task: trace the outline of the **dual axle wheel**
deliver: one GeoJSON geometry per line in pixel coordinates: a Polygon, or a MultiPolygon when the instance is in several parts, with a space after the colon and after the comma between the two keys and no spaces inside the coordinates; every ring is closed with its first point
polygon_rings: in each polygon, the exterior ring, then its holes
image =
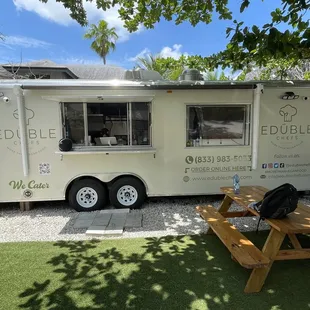
{"type": "Polygon", "coordinates": [[[146,192],[144,184],[138,179],[131,177],[122,177],[114,182],[108,190],[99,180],[91,179],[92,178],[75,181],[69,191],[68,196],[69,203],[76,211],[92,211],[104,208],[110,199],[111,204],[116,208],[125,208],[136,209],[141,207],[146,197],[146,192]]]}

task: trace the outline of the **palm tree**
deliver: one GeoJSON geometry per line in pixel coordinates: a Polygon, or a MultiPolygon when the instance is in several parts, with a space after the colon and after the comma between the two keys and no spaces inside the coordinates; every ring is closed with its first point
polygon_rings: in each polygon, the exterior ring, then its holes
{"type": "Polygon", "coordinates": [[[116,46],[115,44],[118,38],[118,36],[114,27],[110,28],[108,28],[108,23],[103,20],[99,22],[98,26],[92,24],[87,32],[84,36],[84,38],[89,39],[95,38],[91,45],[92,50],[93,50],[103,59],[103,63],[106,64],[106,58],[108,54],[109,54],[111,50],[115,50],[116,46]]]}
{"type": "Polygon", "coordinates": [[[180,77],[184,70],[184,67],[182,66],[178,67],[177,67],[168,71],[167,74],[167,79],[170,80],[174,81],[178,80],[179,76],[180,77]]]}
{"type": "Polygon", "coordinates": [[[159,61],[161,57],[158,55],[152,55],[151,53],[146,55],[143,57],[138,57],[137,60],[137,67],[140,68],[148,70],[153,70],[158,72],[162,75],[164,75],[166,71],[165,68],[162,67],[159,61]]]}
{"type": "Polygon", "coordinates": [[[213,71],[206,71],[203,75],[205,80],[212,81],[218,81],[219,79],[219,71],[215,70],[217,71],[211,72],[213,71]]]}
{"type": "Polygon", "coordinates": [[[231,79],[228,75],[227,77],[223,71],[216,70],[214,71],[207,71],[203,73],[204,80],[211,81],[227,81],[231,79]]]}
{"type": "Polygon", "coordinates": [[[176,60],[171,58],[163,58],[160,54],[156,55],[152,55],[151,53],[141,57],[137,58],[137,62],[136,64],[138,68],[157,71],[164,79],[173,80],[177,80],[179,76],[180,76],[184,69],[184,66],[176,60]]]}

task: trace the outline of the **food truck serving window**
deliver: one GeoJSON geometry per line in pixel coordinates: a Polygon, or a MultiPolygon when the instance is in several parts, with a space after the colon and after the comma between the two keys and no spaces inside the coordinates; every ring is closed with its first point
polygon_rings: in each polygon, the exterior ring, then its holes
{"type": "Polygon", "coordinates": [[[187,147],[198,147],[219,145],[230,146],[235,146],[240,145],[245,146],[250,144],[250,105],[226,105],[228,106],[220,105],[213,106],[207,105],[198,105],[194,106],[190,105],[187,108],[187,147]]]}
{"type": "Polygon", "coordinates": [[[95,146],[100,147],[127,146],[151,146],[151,103],[147,102],[135,102],[129,103],[125,102],[83,103],[70,103],[63,103],[64,123],[64,136],[71,139],[75,146],[95,146]]]}

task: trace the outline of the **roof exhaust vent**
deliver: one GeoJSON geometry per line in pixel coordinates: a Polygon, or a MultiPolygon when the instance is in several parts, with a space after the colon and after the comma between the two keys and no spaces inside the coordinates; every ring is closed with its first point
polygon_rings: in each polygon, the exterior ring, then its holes
{"type": "Polygon", "coordinates": [[[144,81],[152,81],[163,80],[163,77],[156,71],[152,70],[148,70],[140,68],[136,69],[130,70],[127,70],[125,73],[125,80],[144,81]]]}
{"type": "Polygon", "coordinates": [[[199,70],[195,69],[187,69],[182,72],[182,73],[179,77],[179,81],[200,81],[204,80],[202,74],[200,74],[199,70]]]}

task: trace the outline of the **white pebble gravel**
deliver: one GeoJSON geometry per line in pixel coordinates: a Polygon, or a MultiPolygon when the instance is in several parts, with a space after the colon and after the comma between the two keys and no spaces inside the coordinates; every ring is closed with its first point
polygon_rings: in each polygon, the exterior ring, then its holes
{"type": "MultiPolygon", "coordinates": [[[[83,240],[92,239],[93,237],[85,235],[86,229],[75,229],[73,225],[79,213],[69,207],[66,202],[42,202],[35,204],[33,210],[24,212],[20,211],[18,204],[0,204],[0,242],[42,241],[71,240],[83,240]]],[[[169,235],[191,235],[206,232],[208,226],[205,221],[201,219],[195,211],[196,205],[203,205],[212,204],[217,207],[219,207],[222,197],[198,196],[200,197],[180,198],[154,198],[150,199],[146,202],[141,210],[143,214],[143,227],[139,228],[126,229],[122,236],[112,237],[96,237],[97,239],[118,238],[155,237],[159,237],[169,235]]],[[[255,231],[257,224],[257,218],[247,217],[249,218],[228,219],[242,231],[255,231]]],[[[261,222],[260,226],[260,230],[269,228],[266,223],[261,222]]],[[[307,204],[310,204],[310,200],[306,197],[300,199],[307,204]]],[[[239,208],[234,206],[235,210],[239,208]]]]}

